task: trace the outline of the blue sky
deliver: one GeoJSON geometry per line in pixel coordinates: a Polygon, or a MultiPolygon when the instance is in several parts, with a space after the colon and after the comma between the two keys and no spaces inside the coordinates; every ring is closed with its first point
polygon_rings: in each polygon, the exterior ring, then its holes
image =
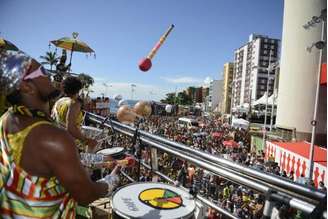
{"type": "Polygon", "coordinates": [[[78,32],[81,40],[89,44],[96,52],[96,60],[92,57],[86,58],[85,54],[77,53],[73,54],[73,72],[86,72],[95,78],[94,95],[104,92],[108,95],[121,94],[128,100],[131,96],[131,83],[136,84],[134,97],[140,99],[160,99],[164,97],[165,93],[180,90],[191,85],[203,85],[205,78],[220,79],[224,62],[233,61],[233,51],[246,43],[250,34],[255,33],[262,34],[281,39],[283,11],[283,0],[167,0],[163,1],[155,0],[95,0],[91,1],[65,0],[48,1],[42,0],[31,0],[27,1],[13,0],[0,0],[0,36],[10,40],[22,50],[36,58],[48,51],[48,41],[71,35],[72,32],[78,32]],[[170,24],[175,24],[175,28],[153,60],[153,67],[146,74],[138,69],[138,63],[141,58],[145,57],[166,30],[170,24]],[[107,90],[103,83],[110,85],[107,90]]]}

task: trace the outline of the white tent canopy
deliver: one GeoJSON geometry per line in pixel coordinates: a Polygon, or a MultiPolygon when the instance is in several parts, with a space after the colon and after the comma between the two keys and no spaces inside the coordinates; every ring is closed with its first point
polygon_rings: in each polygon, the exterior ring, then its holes
{"type": "Polygon", "coordinates": [[[247,129],[248,129],[249,125],[249,121],[242,119],[238,118],[238,119],[233,118],[232,121],[232,127],[247,129]]]}
{"type": "MultiPolygon", "coordinates": [[[[260,105],[266,105],[267,99],[267,92],[265,92],[264,95],[257,100],[252,103],[253,106],[260,105]]],[[[274,95],[272,94],[268,99],[268,104],[271,105],[272,105],[274,101],[273,102],[274,98],[274,95]]],[[[275,105],[277,105],[277,101],[275,101],[275,105]]]]}

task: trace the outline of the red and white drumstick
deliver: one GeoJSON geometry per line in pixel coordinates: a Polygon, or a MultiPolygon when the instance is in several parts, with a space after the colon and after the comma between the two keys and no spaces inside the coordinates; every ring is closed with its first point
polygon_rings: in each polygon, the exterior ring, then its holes
{"type": "Polygon", "coordinates": [[[135,165],[135,159],[133,157],[129,156],[124,159],[120,160],[114,160],[98,164],[97,167],[102,168],[100,167],[105,168],[109,168],[115,166],[113,165],[117,165],[127,167],[131,167],[135,165]]]}
{"type": "Polygon", "coordinates": [[[142,71],[147,71],[151,68],[152,64],[151,60],[155,55],[157,51],[158,51],[161,46],[165,41],[167,37],[173,29],[174,27],[173,23],[164,34],[165,35],[162,35],[160,39],[153,48],[150,52],[147,57],[142,59],[139,63],[139,69],[142,71]]]}
{"type": "Polygon", "coordinates": [[[130,167],[135,165],[135,159],[133,157],[129,157],[129,156],[124,159],[122,160],[117,160],[113,161],[115,165],[116,164],[122,166],[130,167]]]}

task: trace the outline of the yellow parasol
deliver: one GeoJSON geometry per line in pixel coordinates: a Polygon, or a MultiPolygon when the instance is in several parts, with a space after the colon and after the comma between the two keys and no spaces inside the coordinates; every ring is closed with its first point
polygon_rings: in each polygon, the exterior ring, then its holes
{"type": "Polygon", "coordinates": [[[70,64],[71,66],[72,56],[72,55],[74,51],[78,52],[89,53],[95,53],[93,49],[89,47],[86,43],[78,39],[77,40],[78,34],[77,32],[73,32],[72,34],[73,38],[68,37],[64,37],[57,40],[50,41],[51,43],[57,47],[72,51],[71,52],[69,65],[70,64]]]}

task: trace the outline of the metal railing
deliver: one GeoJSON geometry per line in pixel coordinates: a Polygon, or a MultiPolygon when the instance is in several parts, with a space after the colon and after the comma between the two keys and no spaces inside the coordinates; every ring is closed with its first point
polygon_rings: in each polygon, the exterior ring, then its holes
{"type": "MultiPolygon", "coordinates": [[[[143,144],[155,149],[161,150],[179,158],[185,160],[211,172],[215,175],[220,176],[237,184],[242,185],[257,191],[266,195],[266,200],[263,213],[264,217],[270,217],[274,202],[281,202],[289,206],[305,213],[310,218],[319,218],[323,217],[323,212],[326,211],[326,194],[315,189],[309,188],[304,186],[270,174],[262,172],[240,165],[228,160],[203,152],[191,148],[179,143],[149,133],[115,121],[87,112],[87,119],[91,122],[107,128],[111,128],[116,132],[130,136],[135,136],[136,132],[142,144],[143,144]]],[[[197,199],[207,205],[215,209],[224,215],[230,218],[237,218],[226,210],[218,206],[214,203],[198,195],[197,199]]],[[[151,167],[147,166],[154,173],[172,183],[172,179],[159,172],[156,164],[151,167]]]]}

